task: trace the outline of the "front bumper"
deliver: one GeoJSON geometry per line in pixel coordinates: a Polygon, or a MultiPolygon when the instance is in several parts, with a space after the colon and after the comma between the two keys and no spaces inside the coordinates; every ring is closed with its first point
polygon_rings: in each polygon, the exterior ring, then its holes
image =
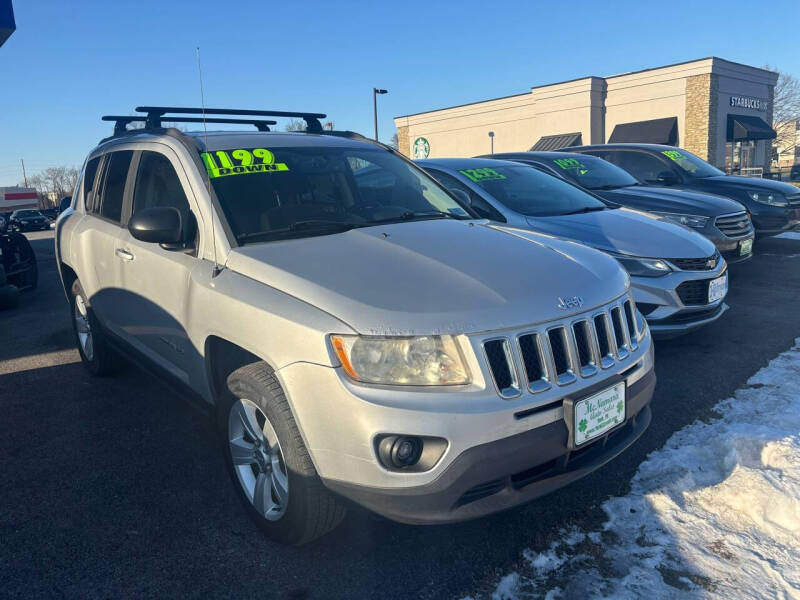
{"type": "MultiPolygon", "coordinates": [[[[434,524],[460,521],[484,516],[534,500],[583,477],[607,463],[625,450],[643,434],[651,420],[650,402],[657,379],[652,370],[627,390],[626,421],[603,437],[578,450],[570,450],[567,445],[568,431],[563,419],[533,430],[471,448],[460,454],[431,484],[398,490],[359,486],[337,481],[324,482],[331,490],[387,518],[410,524],[434,524]]],[[[608,380],[600,387],[612,384],[608,380]]]]}
{"type": "Polygon", "coordinates": [[[712,242],[729,265],[745,261],[753,257],[753,253],[752,248],[749,253],[743,255],[741,252],[742,242],[755,239],[755,232],[743,237],[735,238],[728,237],[722,234],[706,234],[703,232],[705,236],[712,242]]]}
{"type": "Polygon", "coordinates": [[[467,358],[474,380],[471,385],[435,390],[399,388],[357,385],[345,377],[341,368],[296,362],[276,371],[318,475],[327,487],[381,514],[400,521],[432,523],[464,519],[499,510],[544,494],[584,475],[614,457],[637,438],[649,422],[649,411],[644,411],[654,388],[652,340],[648,332],[631,353],[596,374],[536,393],[523,389],[517,397],[506,399],[499,395],[485,367],[467,358]],[[567,450],[567,431],[564,419],[563,399],[579,399],[624,379],[628,386],[626,423],[579,453],[567,450]],[[425,471],[391,470],[380,464],[375,441],[388,434],[441,438],[447,445],[438,460],[425,471]],[[464,494],[476,485],[503,478],[505,491],[454,506],[464,494]],[[547,470],[524,484],[519,474],[540,468],[547,470]]]}
{"type": "Polygon", "coordinates": [[[776,207],[764,205],[753,206],[754,202],[750,206],[752,218],[757,237],[768,237],[791,231],[800,226],[800,206],[794,205],[787,207],[776,207]]]}
{"type": "Polygon", "coordinates": [[[710,323],[721,317],[728,308],[723,298],[712,303],[698,304],[684,304],[677,289],[686,282],[703,281],[715,279],[723,275],[727,269],[726,263],[722,260],[716,269],[708,271],[674,271],[661,277],[631,277],[631,288],[637,305],[645,315],[652,334],[656,337],[674,337],[710,323]]]}

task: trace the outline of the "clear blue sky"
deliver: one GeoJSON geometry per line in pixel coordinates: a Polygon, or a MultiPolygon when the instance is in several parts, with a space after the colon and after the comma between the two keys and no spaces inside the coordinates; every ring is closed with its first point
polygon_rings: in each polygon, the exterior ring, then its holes
{"type": "Polygon", "coordinates": [[[127,113],[138,104],[199,105],[195,47],[201,46],[207,106],[322,111],[340,128],[372,134],[372,86],[387,88],[391,93],[379,98],[380,135],[386,142],[394,132],[393,116],[526,91],[532,86],[591,75],[610,75],[713,55],[757,66],[767,63],[800,76],[800,0],[768,2],[630,2],[626,1],[514,2],[462,0],[458,2],[269,2],[77,0],[13,0],[18,29],[0,50],[0,187],[20,182],[19,158],[24,156],[29,174],[47,166],[80,165],[87,151],[112,128],[98,119],[102,114],[127,113]]]}

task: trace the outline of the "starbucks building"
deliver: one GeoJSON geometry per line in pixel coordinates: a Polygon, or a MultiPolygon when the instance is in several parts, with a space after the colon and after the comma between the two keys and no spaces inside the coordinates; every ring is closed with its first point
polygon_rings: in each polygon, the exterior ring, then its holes
{"type": "Polygon", "coordinates": [[[575,145],[620,142],[641,142],[674,145],[688,150],[727,171],[750,173],[769,168],[772,155],[772,103],[777,73],[715,57],[697,60],[608,77],[592,76],[533,88],[525,93],[396,117],[399,149],[412,158],[463,157],[498,152],[557,149],[575,145]]]}

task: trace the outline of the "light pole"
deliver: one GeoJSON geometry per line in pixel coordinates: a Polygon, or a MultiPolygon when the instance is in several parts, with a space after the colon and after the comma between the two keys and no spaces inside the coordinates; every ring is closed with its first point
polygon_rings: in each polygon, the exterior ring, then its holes
{"type": "Polygon", "coordinates": [[[376,88],[373,88],[373,98],[374,120],[374,137],[375,141],[378,141],[378,131],[377,108],[377,95],[384,94],[388,93],[388,90],[376,88]]]}
{"type": "Polygon", "coordinates": [[[495,135],[493,131],[488,131],[488,135],[490,139],[490,146],[491,150],[490,152],[493,156],[494,151],[494,147],[493,143],[494,137],[495,135]]]}

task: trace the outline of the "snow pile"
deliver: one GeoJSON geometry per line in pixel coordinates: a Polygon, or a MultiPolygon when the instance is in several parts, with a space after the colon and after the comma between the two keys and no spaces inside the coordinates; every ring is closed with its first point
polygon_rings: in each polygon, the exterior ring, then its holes
{"type": "Polygon", "coordinates": [[[561,540],[542,553],[526,551],[517,573],[504,577],[493,596],[499,600],[515,598],[659,598],[670,597],[771,598],[800,598],[800,337],[793,348],[779,356],[749,380],[747,386],[714,407],[721,417],[709,423],[696,422],[675,433],[665,445],[641,464],[627,496],[609,499],[603,507],[609,518],[602,531],[585,534],[576,530],[564,531],[561,540]]]}

